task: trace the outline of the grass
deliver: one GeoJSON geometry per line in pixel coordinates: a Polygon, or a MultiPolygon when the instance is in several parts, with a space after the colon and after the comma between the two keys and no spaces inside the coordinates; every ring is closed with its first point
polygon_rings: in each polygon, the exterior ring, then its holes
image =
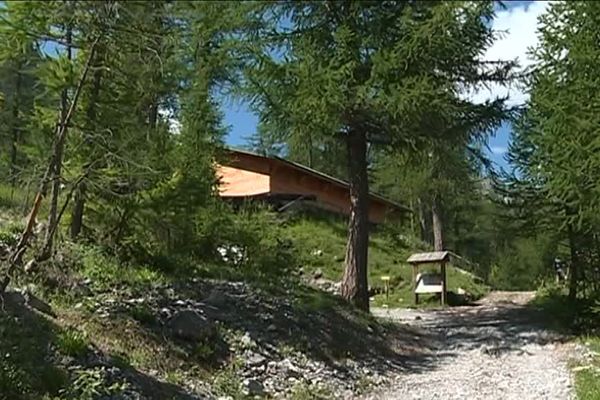
{"type": "Polygon", "coordinates": [[[56,344],[58,348],[62,353],[72,357],[80,357],[84,355],[88,350],[88,341],[85,335],[81,332],[73,328],[69,328],[58,334],[57,337],[56,344]]]}
{"type": "Polygon", "coordinates": [[[578,400],[595,400],[600,399],[600,346],[599,313],[598,304],[593,301],[579,299],[574,303],[568,299],[565,288],[550,286],[539,289],[533,304],[545,313],[549,326],[555,330],[577,334],[580,340],[590,351],[591,357],[571,365],[575,379],[575,388],[578,400]]]}
{"type": "Polygon", "coordinates": [[[586,364],[575,366],[573,370],[575,371],[575,383],[578,400],[595,400],[600,399],[600,336],[584,338],[583,342],[593,354],[591,359],[586,361],[586,364]]]}
{"type": "MultiPolygon", "coordinates": [[[[288,222],[285,229],[298,248],[303,266],[306,274],[311,275],[318,270],[322,272],[325,279],[339,281],[343,272],[343,266],[346,244],[346,224],[344,219],[311,215],[304,215],[293,219],[288,222]]],[[[418,241],[404,236],[392,235],[380,230],[372,232],[370,239],[368,277],[370,286],[383,288],[382,276],[390,276],[390,288],[389,299],[383,294],[376,295],[374,299],[374,305],[381,306],[385,304],[391,307],[414,307],[412,288],[412,269],[405,261],[414,252],[425,250],[426,246],[418,241]]],[[[469,275],[450,265],[447,272],[448,287],[451,292],[461,288],[476,298],[483,296],[488,290],[486,286],[469,275]]],[[[436,271],[435,266],[421,268],[421,272],[436,271]]],[[[423,303],[425,307],[429,303],[425,299],[423,303]]]]}

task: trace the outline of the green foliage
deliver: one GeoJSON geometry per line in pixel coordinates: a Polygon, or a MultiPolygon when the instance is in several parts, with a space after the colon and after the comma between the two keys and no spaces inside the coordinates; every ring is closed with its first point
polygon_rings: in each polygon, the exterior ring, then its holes
{"type": "Polygon", "coordinates": [[[332,397],[332,392],[328,389],[324,387],[303,382],[302,382],[295,385],[292,390],[290,398],[292,400],[323,400],[328,399],[332,397]]]}
{"type": "Polygon", "coordinates": [[[57,395],[60,389],[64,388],[67,383],[67,374],[62,368],[52,364],[49,344],[53,341],[54,331],[53,327],[49,322],[34,315],[22,314],[12,308],[12,304],[5,304],[5,311],[0,314],[0,353],[4,355],[0,361],[0,400],[34,400],[46,395],[57,395]]]}
{"type": "Polygon", "coordinates": [[[152,309],[146,305],[142,304],[137,304],[129,309],[130,316],[136,320],[141,323],[151,325],[157,322],[156,316],[154,314],[152,309]]]}
{"type": "Polygon", "coordinates": [[[106,396],[110,397],[114,396],[118,396],[126,390],[127,386],[126,382],[116,382],[110,383],[107,379],[105,367],[100,367],[92,369],[83,369],[74,371],[74,378],[67,389],[61,393],[68,399],[91,400],[106,396]]]}
{"type": "Polygon", "coordinates": [[[203,209],[197,227],[199,247],[205,255],[209,253],[218,264],[223,264],[233,273],[248,277],[267,278],[284,277],[289,270],[299,265],[295,248],[290,237],[283,228],[282,222],[277,214],[251,206],[243,207],[235,212],[224,204],[220,210],[203,209]]]}
{"type": "Polygon", "coordinates": [[[574,367],[577,371],[575,373],[575,386],[578,400],[594,400],[600,398],[600,355],[600,337],[584,337],[582,341],[594,355],[584,365],[578,365],[574,367]]]}
{"type": "Polygon", "coordinates": [[[73,357],[80,357],[86,354],[88,350],[88,340],[85,334],[73,328],[63,330],[57,336],[56,341],[56,345],[59,351],[66,355],[73,357]]]}
{"type": "Polygon", "coordinates": [[[244,396],[240,380],[236,372],[235,367],[227,367],[218,372],[213,379],[211,387],[215,394],[221,396],[228,396],[236,400],[242,399],[246,396],[244,396]]]}
{"type": "MultiPolygon", "coordinates": [[[[346,225],[341,218],[312,213],[302,213],[285,223],[285,231],[293,240],[294,245],[297,249],[305,275],[309,277],[318,269],[327,280],[339,281],[342,275],[346,241],[346,225]]],[[[382,276],[389,276],[391,292],[388,300],[382,292],[375,296],[375,305],[384,305],[406,307],[413,305],[412,283],[412,270],[405,260],[414,252],[428,249],[428,246],[409,235],[400,235],[397,228],[383,226],[381,231],[375,231],[370,235],[369,285],[383,290],[382,276]]],[[[455,291],[460,287],[477,298],[483,296],[488,290],[487,286],[470,274],[464,273],[451,266],[448,270],[448,279],[449,289],[455,291]]],[[[325,307],[318,298],[313,306],[312,310],[325,307]]],[[[302,301],[308,308],[313,302],[308,298],[302,301]]]]}
{"type": "Polygon", "coordinates": [[[27,399],[32,389],[29,386],[29,379],[25,371],[12,363],[2,360],[0,363],[0,400],[9,400],[16,399],[14,400],[27,399]]]}
{"type": "Polygon", "coordinates": [[[537,238],[518,238],[511,243],[497,255],[496,262],[492,267],[489,282],[493,287],[504,290],[530,290],[534,289],[541,284],[543,280],[553,280],[555,271],[553,265],[556,254],[556,249],[549,237],[542,236],[537,238]]]}
{"type": "Polygon", "coordinates": [[[599,291],[597,268],[600,257],[598,252],[599,200],[600,182],[597,178],[600,167],[600,159],[596,154],[600,145],[598,128],[599,120],[595,105],[599,100],[597,88],[600,84],[600,76],[594,66],[600,51],[596,45],[599,32],[600,7],[594,2],[558,2],[551,5],[546,14],[541,17],[538,29],[539,43],[531,52],[535,62],[527,81],[530,86],[530,97],[522,114],[515,124],[515,131],[511,148],[511,160],[517,168],[517,174],[508,180],[506,187],[514,206],[529,225],[543,231],[558,232],[568,244],[573,279],[570,285],[570,293],[572,300],[579,295],[595,297],[599,291]]]}
{"type": "Polygon", "coordinates": [[[93,284],[99,289],[113,289],[119,286],[123,286],[133,288],[141,288],[146,287],[155,283],[159,283],[165,279],[162,273],[148,266],[127,263],[112,255],[107,254],[106,250],[96,246],[76,245],[73,256],[80,257],[79,267],[83,276],[91,279],[93,284]]]}

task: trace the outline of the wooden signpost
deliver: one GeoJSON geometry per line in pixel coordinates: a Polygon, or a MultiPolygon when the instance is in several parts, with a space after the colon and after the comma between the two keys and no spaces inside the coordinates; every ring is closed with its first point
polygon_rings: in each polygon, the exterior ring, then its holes
{"type": "Polygon", "coordinates": [[[415,304],[418,304],[418,296],[422,293],[441,293],[441,305],[447,305],[447,291],[446,264],[450,258],[450,253],[446,251],[436,251],[438,252],[417,253],[412,255],[408,258],[407,262],[412,265],[413,273],[413,287],[415,298],[415,304]],[[439,264],[440,268],[440,274],[422,274],[418,272],[419,266],[425,264],[439,264]]]}

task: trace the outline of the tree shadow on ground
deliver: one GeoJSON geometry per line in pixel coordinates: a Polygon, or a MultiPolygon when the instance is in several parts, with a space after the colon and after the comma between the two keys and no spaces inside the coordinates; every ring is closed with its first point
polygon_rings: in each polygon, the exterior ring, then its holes
{"type": "Polygon", "coordinates": [[[45,396],[68,396],[65,398],[79,398],[77,393],[73,391],[73,380],[77,377],[76,373],[84,371],[102,371],[101,379],[105,379],[103,387],[95,388],[101,390],[115,383],[126,382],[126,391],[134,391],[139,399],[175,399],[192,400],[202,398],[188,395],[178,386],[161,381],[130,366],[122,365],[110,356],[89,345],[79,354],[65,354],[60,337],[67,331],[52,318],[31,307],[30,299],[18,292],[10,291],[0,298],[0,349],[0,400],[22,400],[39,399],[45,396]]]}
{"type": "Polygon", "coordinates": [[[358,362],[381,374],[393,371],[417,370],[428,367],[431,359],[428,349],[432,346],[432,337],[426,332],[403,325],[382,322],[368,314],[357,310],[339,297],[305,286],[295,284],[257,288],[220,282],[203,282],[198,286],[182,286],[177,289],[182,296],[199,300],[198,306],[202,312],[229,329],[246,332],[258,344],[258,348],[281,354],[281,348],[288,347],[305,354],[309,359],[322,362],[342,374],[349,372],[346,367],[347,361],[358,362]],[[206,294],[216,291],[225,295],[225,300],[217,305],[202,301],[206,294]]]}
{"type": "Polygon", "coordinates": [[[570,338],[560,332],[552,330],[546,314],[533,305],[499,301],[491,305],[477,305],[469,307],[464,306],[440,310],[431,310],[421,314],[416,324],[421,329],[430,333],[432,347],[440,357],[451,357],[459,352],[480,349],[485,353],[494,356],[513,351],[526,352],[529,345],[543,346],[549,344],[566,342],[570,338]]]}

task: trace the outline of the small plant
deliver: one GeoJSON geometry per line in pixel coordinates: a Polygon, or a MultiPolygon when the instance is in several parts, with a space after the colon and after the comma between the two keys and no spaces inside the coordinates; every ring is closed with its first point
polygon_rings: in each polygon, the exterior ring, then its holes
{"type": "Polygon", "coordinates": [[[212,383],[212,390],[219,396],[228,396],[234,399],[241,399],[245,397],[243,391],[243,389],[236,371],[234,367],[228,367],[218,372],[215,376],[212,383]]]}
{"type": "Polygon", "coordinates": [[[165,375],[165,381],[174,385],[179,385],[183,382],[185,381],[185,377],[182,372],[178,371],[167,371],[165,375]]]}
{"type": "Polygon", "coordinates": [[[17,366],[3,360],[0,360],[0,400],[13,400],[25,399],[30,390],[27,374],[17,366]]]}
{"type": "Polygon", "coordinates": [[[194,357],[202,361],[206,361],[210,360],[214,357],[216,350],[210,340],[205,340],[194,345],[193,352],[194,357]]]}
{"type": "Polygon", "coordinates": [[[151,308],[145,305],[136,305],[129,310],[129,311],[132,318],[143,324],[153,325],[156,321],[156,318],[151,308]]]}
{"type": "Polygon", "coordinates": [[[68,398],[75,398],[79,400],[90,400],[105,396],[112,398],[121,394],[126,390],[128,386],[126,382],[121,382],[109,383],[106,374],[104,367],[87,370],[76,370],[74,373],[74,378],[69,388],[60,392],[68,398]]]}
{"type": "Polygon", "coordinates": [[[319,385],[309,384],[305,382],[302,382],[295,385],[292,389],[291,395],[290,399],[295,400],[321,400],[330,399],[332,395],[331,391],[327,388],[319,385]]]}
{"type": "Polygon", "coordinates": [[[70,328],[60,333],[57,337],[57,346],[60,352],[69,356],[77,358],[83,355],[87,352],[88,348],[88,342],[86,336],[82,333],[72,328],[70,328]]]}

